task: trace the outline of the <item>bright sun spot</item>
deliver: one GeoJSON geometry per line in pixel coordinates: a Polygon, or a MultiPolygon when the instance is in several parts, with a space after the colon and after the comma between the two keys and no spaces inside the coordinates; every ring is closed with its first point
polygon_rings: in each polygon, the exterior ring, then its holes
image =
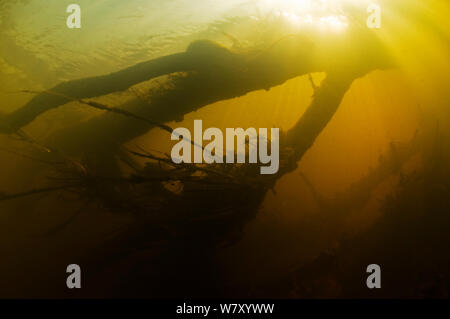
{"type": "Polygon", "coordinates": [[[322,31],[328,31],[337,32],[345,30],[348,26],[348,22],[347,17],[341,14],[341,5],[343,1],[350,1],[348,0],[260,0],[260,3],[266,11],[271,12],[287,21],[288,23],[297,28],[308,27],[315,27],[322,31]]]}
{"type": "Polygon", "coordinates": [[[333,31],[339,31],[345,29],[348,25],[347,19],[345,16],[341,15],[339,16],[331,16],[321,17],[318,22],[318,24],[319,28],[332,30],[333,31]]]}

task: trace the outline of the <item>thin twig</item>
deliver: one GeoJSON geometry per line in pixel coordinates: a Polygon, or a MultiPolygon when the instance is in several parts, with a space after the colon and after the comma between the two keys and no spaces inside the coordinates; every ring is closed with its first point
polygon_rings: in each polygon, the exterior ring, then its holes
{"type": "Polygon", "coordinates": [[[40,159],[24,154],[11,150],[4,148],[0,147],[0,151],[1,151],[19,156],[33,161],[38,162],[49,165],[53,166],[54,165],[62,164],[62,162],[53,162],[40,159]]]}
{"type": "Polygon", "coordinates": [[[218,175],[222,177],[228,178],[234,180],[234,177],[230,175],[214,170],[205,168],[194,164],[189,164],[185,163],[181,164],[176,164],[171,161],[167,159],[156,156],[149,154],[144,154],[130,150],[127,151],[131,153],[132,154],[141,157],[163,162],[175,167],[180,167],[178,166],[183,165],[189,168],[193,168],[196,170],[202,171],[204,172],[218,175]]]}
{"type": "Polygon", "coordinates": [[[315,83],[313,78],[312,77],[311,73],[309,73],[308,76],[311,83],[314,94],[314,96],[319,88],[315,83]]]}
{"type": "Polygon", "coordinates": [[[131,112],[115,107],[110,106],[93,101],[88,101],[81,99],[74,98],[61,93],[55,92],[49,90],[41,91],[26,90],[22,90],[19,92],[34,94],[40,94],[45,93],[53,95],[62,97],[70,101],[76,101],[82,104],[90,106],[97,109],[119,114],[145,122],[153,126],[160,128],[168,133],[173,134],[180,138],[182,138],[189,142],[193,145],[202,149],[203,149],[203,146],[197,144],[193,141],[175,132],[170,126],[163,124],[157,122],[135,114],[131,112]]]}

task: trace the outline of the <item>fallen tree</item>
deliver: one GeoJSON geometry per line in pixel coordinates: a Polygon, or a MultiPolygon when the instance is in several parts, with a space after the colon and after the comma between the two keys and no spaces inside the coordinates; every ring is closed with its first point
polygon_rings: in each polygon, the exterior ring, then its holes
{"type": "MultiPolygon", "coordinates": [[[[392,62],[379,40],[368,29],[355,27],[339,35],[312,34],[287,37],[256,54],[236,53],[209,41],[199,41],[190,45],[186,52],[155,59],[109,75],[67,82],[39,94],[23,107],[4,118],[1,129],[47,150],[50,155],[65,159],[65,164],[57,167],[59,176],[54,187],[48,187],[42,191],[67,190],[79,194],[81,201],[94,199],[101,202],[111,210],[134,215],[137,221],[99,248],[88,259],[88,263],[100,269],[107,266],[137,250],[146,249],[161,241],[167,242],[167,248],[161,268],[168,270],[174,261],[185,260],[182,273],[178,272],[180,279],[189,272],[200,273],[209,265],[217,247],[234,242],[247,222],[254,218],[265,195],[280,177],[296,169],[297,164],[332,118],[353,81],[374,70],[392,67],[392,62]],[[260,175],[257,167],[249,164],[219,164],[204,166],[192,164],[173,164],[168,157],[147,152],[123,149],[124,143],[163,123],[182,119],[185,114],[217,101],[241,96],[252,91],[271,88],[288,80],[312,72],[325,72],[327,76],[320,87],[316,88],[310,105],[297,123],[280,137],[280,169],[277,174],[268,176],[260,175]],[[58,134],[53,142],[40,143],[28,138],[21,128],[42,113],[73,100],[105,110],[105,114],[58,134]],[[162,76],[149,93],[150,101],[135,100],[119,108],[111,108],[85,99],[127,89],[140,82],[162,76]],[[116,154],[146,158],[147,164],[143,167],[133,167],[134,173],[128,176],[120,175],[116,166],[105,163],[113,163],[116,154]],[[173,191],[173,184],[180,186],[180,191],[173,191]]],[[[17,198],[17,195],[4,195],[0,200],[17,198]]],[[[35,190],[18,195],[28,196],[41,191],[35,190]]]]}

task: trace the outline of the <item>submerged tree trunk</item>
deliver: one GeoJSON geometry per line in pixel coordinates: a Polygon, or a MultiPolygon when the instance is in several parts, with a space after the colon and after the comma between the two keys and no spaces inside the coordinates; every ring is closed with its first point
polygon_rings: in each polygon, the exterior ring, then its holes
{"type": "Polygon", "coordinates": [[[191,175],[199,168],[186,166],[169,174],[160,167],[147,166],[132,179],[123,180],[115,163],[114,155],[120,145],[146,132],[153,127],[149,122],[109,112],[56,134],[53,143],[58,148],[75,155],[85,154],[93,163],[89,173],[84,172],[73,188],[91,188],[96,196],[114,210],[125,210],[145,219],[138,221],[139,230],[145,225],[152,227],[157,223],[171,224],[182,233],[181,238],[197,232],[198,225],[213,224],[213,232],[202,237],[218,237],[211,242],[219,242],[235,229],[239,229],[254,216],[268,189],[272,188],[280,177],[295,170],[300,160],[332,118],[353,81],[373,70],[390,66],[391,62],[376,38],[365,30],[356,29],[343,35],[321,38],[314,45],[303,37],[294,37],[282,45],[271,48],[255,56],[234,53],[208,41],[194,42],[186,52],[150,61],[108,76],[74,81],[59,85],[48,92],[37,96],[21,109],[10,115],[9,121],[17,127],[31,120],[40,113],[69,101],[104,94],[126,88],[144,79],[169,73],[168,78],[154,80],[162,82],[151,89],[149,102],[133,101],[122,107],[130,113],[160,123],[182,119],[185,114],[217,101],[239,96],[258,89],[266,89],[280,84],[293,77],[314,71],[325,71],[327,75],[320,88],[316,88],[312,102],[295,126],[280,137],[280,168],[278,174],[261,176],[253,167],[219,165],[218,171],[225,170],[225,177],[212,174],[207,179],[192,181],[191,175]],[[178,197],[161,187],[161,181],[180,180],[185,184],[185,192],[178,197]],[[152,184],[144,187],[140,196],[148,202],[140,203],[135,188],[129,193],[121,188],[126,183],[135,185],[152,184]],[[207,219],[202,223],[193,222],[186,227],[186,215],[207,219]],[[199,207],[198,202],[204,199],[204,191],[208,191],[208,201],[199,207]],[[115,189],[115,184],[120,185],[119,190],[115,189]],[[218,224],[223,231],[218,231],[218,224]]]}
{"type": "MultiPolygon", "coordinates": [[[[317,137],[334,115],[354,78],[343,81],[331,77],[326,79],[316,93],[310,106],[295,126],[285,134],[280,157],[280,170],[277,174],[269,176],[261,176],[256,173],[249,176],[254,182],[246,182],[247,172],[243,173],[242,185],[221,184],[219,178],[210,178],[219,182],[218,186],[205,184],[201,189],[197,183],[184,182],[184,193],[178,196],[168,195],[169,199],[158,215],[149,215],[145,213],[117,237],[98,248],[85,259],[84,263],[88,263],[93,276],[90,280],[96,283],[96,277],[106,269],[123,274],[126,278],[127,283],[120,283],[120,289],[125,296],[144,295],[154,297],[160,296],[171,297],[191,296],[200,297],[223,296],[223,287],[215,285],[220,281],[221,275],[216,269],[215,257],[218,247],[234,243],[241,237],[244,226],[256,216],[259,208],[268,190],[274,187],[275,182],[283,175],[295,170],[297,163],[311,146],[317,137]],[[121,268],[120,263],[127,259],[131,264],[152,265],[151,271],[146,266],[133,268],[132,273],[128,267],[121,268]],[[148,252],[146,257],[137,257],[132,251],[148,252]],[[200,280],[204,285],[198,286],[200,280]],[[164,243],[162,247],[156,243],[164,243]]],[[[98,279],[97,286],[102,286],[102,279],[98,279]]],[[[100,296],[105,292],[97,291],[100,296]]]]}
{"type": "MultiPolygon", "coordinates": [[[[371,32],[364,29],[354,28],[342,34],[325,35],[313,34],[287,37],[267,49],[256,54],[236,53],[209,41],[199,41],[192,43],[185,52],[159,58],[141,63],[121,71],[108,75],[66,82],[38,95],[23,107],[8,116],[7,120],[12,128],[19,128],[34,120],[39,114],[73,100],[90,98],[124,90],[138,83],[167,74],[169,79],[158,81],[162,84],[150,92],[150,101],[147,103],[137,99],[122,106],[126,110],[159,123],[183,119],[184,115],[212,103],[241,96],[255,90],[266,89],[279,85],[292,78],[313,72],[324,72],[328,74],[333,87],[348,88],[351,80],[374,69],[387,67],[392,64],[382,45],[371,32]]],[[[67,130],[56,134],[56,147],[70,147],[73,154],[87,153],[91,154],[113,151],[122,144],[148,131],[152,125],[115,114],[108,113],[67,130]]],[[[317,122],[324,112],[311,114],[303,122],[313,120],[317,122]]]]}

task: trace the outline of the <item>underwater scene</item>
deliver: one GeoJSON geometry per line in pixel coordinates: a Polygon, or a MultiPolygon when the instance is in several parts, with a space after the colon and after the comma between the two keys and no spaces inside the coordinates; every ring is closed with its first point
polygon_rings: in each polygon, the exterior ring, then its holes
{"type": "Polygon", "coordinates": [[[265,0],[0,0],[0,298],[279,298],[283,299],[376,298],[450,298],[450,2],[443,0],[265,0]]]}

